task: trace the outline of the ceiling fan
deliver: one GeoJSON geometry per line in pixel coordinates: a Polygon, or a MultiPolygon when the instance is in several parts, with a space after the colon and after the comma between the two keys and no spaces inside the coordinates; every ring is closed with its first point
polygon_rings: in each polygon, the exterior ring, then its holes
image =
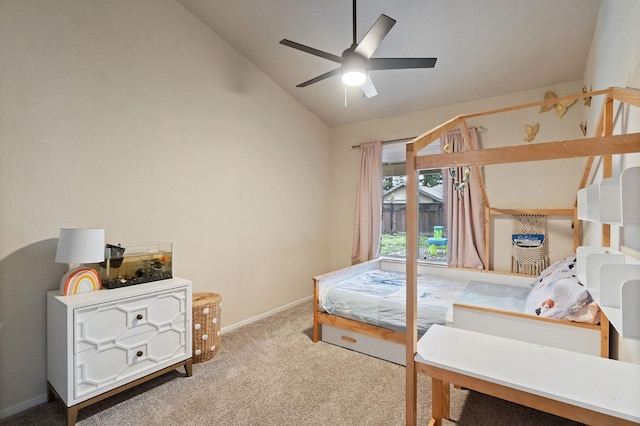
{"type": "Polygon", "coordinates": [[[353,0],[353,42],[351,46],[342,52],[340,56],[329,53],[285,39],[279,42],[286,46],[341,64],[342,66],[297,85],[296,87],[304,87],[342,73],[342,80],[346,85],[357,86],[361,85],[367,99],[378,94],[369,76],[367,71],[379,70],[421,68],[434,68],[437,58],[371,58],[381,42],[397,21],[381,13],[381,15],[359,43],[356,42],[356,0],[353,0]]]}

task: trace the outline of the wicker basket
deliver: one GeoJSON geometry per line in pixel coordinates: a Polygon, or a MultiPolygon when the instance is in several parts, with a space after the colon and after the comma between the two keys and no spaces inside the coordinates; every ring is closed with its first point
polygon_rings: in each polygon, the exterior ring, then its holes
{"type": "Polygon", "coordinates": [[[206,361],[215,356],[219,350],[220,340],[221,295],[214,293],[193,293],[192,313],[193,337],[193,362],[198,363],[206,361]]]}

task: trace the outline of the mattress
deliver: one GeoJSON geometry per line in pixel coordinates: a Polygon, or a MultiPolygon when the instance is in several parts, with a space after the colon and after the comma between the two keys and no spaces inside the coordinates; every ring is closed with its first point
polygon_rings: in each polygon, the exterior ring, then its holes
{"type": "MultiPolygon", "coordinates": [[[[405,332],[406,314],[406,277],[405,273],[379,270],[371,270],[334,284],[321,286],[319,290],[319,309],[323,312],[398,331],[405,332]]],[[[417,322],[418,334],[422,336],[432,324],[444,324],[447,312],[466,286],[467,281],[425,274],[417,274],[417,322]]]]}

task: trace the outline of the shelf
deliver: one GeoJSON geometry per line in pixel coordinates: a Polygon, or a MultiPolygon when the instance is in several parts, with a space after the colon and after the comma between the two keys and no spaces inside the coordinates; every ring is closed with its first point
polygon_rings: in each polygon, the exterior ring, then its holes
{"type": "Polygon", "coordinates": [[[604,223],[621,223],[621,196],[620,183],[619,179],[609,178],[604,178],[599,185],[599,200],[600,206],[599,210],[600,216],[600,220],[604,223]]]}
{"type": "Polygon", "coordinates": [[[597,246],[579,246],[576,252],[576,273],[579,280],[590,292],[593,296],[595,291],[600,292],[600,281],[599,270],[602,265],[607,263],[616,264],[624,264],[626,256],[624,254],[610,248],[597,246]]]}
{"type": "Polygon", "coordinates": [[[637,308],[640,304],[640,279],[632,279],[634,280],[629,280],[624,283],[621,288],[621,298],[623,301],[632,300],[636,302],[630,302],[631,306],[635,303],[636,309],[631,309],[623,310],[621,322],[623,331],[622,330],[622,335],[640,336],[640,312],[637,308]]]}
{"type": "Polygon", "coordinates": [[[624,170],[618,178],[604,178],[600,183],[591,185],[578,191],[577,197],[578,201],[578,220],[592,221],[621,226],[640,224],[640,198],[637,194],[640,183],[640,167],[631,167],[624,170]]]}
{"type": "Polygon", "coordinates": [[[601,288],[599,295],[599,306],[622,337],[640,340],[640,311],[638,307],[640,303],[640,263],[634,264],[627,263],[622,265],[606,264],[602,265],[599,272],[600,276],[601,288]]]}
{"type": "Polygon", "coordinates": [[[599,185],[596,183],[578,191],[578,219],[589,221],[600,221],[599,185]]]}
{"type": "Polygon", "coordinates": [[[588,290],[612,325],[623,338],[640,339],[640,282],[640,261],[610,248],[583,246],[577,248],[577,267],[576,272],[580,281],[588,290]]]}
{"type": "Polygon", "coordinates": [[[622,212],[621,217],[621,222],[624,224],[640,224],[640,198],[638,195],[638,189],[640,186],[640,167],[632,167],[623,171],[621,175],[621,198],[622,204],[621,208],[622,212]]]}

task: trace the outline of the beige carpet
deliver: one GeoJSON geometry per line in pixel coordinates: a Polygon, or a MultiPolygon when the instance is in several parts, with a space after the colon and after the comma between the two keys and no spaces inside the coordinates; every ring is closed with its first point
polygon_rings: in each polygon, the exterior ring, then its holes
{"type": "MultiPolygon", "coordinates": [[[[312,302],[305,302],[273,316],[222,335],[221,351],[215,358],[194,366],[194,376],[186,378],[183,370],[178,370],[133,389],[81,410],[78,419],[78,425],[317,425],[405,425],[405,376],[404,367],[324,343],[313,344],[311,340],[312,302]]],[[[570,421],[476,393],[452,389],[451,400],[451,421],[444,421],[445,425],[521,425],[577,425],[570,421]]],[[[65,413],[61,401],[38,406],[9,418],[0,420],[0,425],[65,425],[65,413]]],[[[430,408],[430,383],[427,377],[420,377],[418,382],[419,424],[427,425],[430,408]]]]}

